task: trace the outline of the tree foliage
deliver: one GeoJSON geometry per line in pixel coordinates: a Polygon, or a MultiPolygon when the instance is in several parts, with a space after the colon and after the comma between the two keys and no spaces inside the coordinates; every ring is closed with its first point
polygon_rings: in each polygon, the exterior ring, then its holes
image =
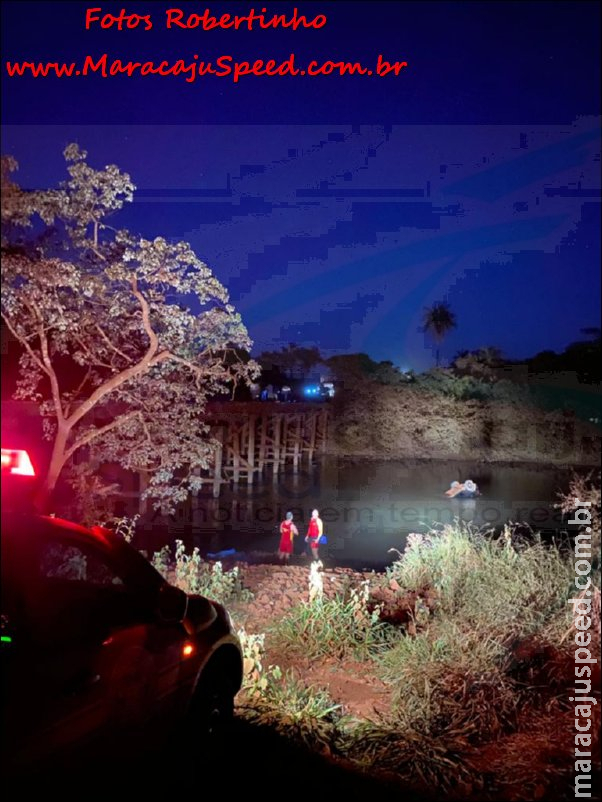
{"type": "Polygon", "coordinates": [[[237,311],[229,304],[227,291],[186,243],[143,239],[108,225],[107,218],[133,199],[134,186],[129,176],[112,164],[98,171],[88,164],[86,152],[71,144],[64,151],[69,178],[56,190],[24,191],[10,177],[17,166],[13,159],[2,160],[2,316],[8,329],[23,349],[16,398],[37,400],[45,420],[45,432],[54,445],[45,490],[51,493],[65,468],[75,462],[86,466],[111,462],[148,476],[148,493],[158,503],[171,506],[199,484],[198,469],[208,467],[213,450],[201,417],[206,399],[254,376],[257,368],[254,362],[235,358],[240,349],[249,350],[251,343],[237,311]]]}
{"type": "Polygon", "coordinates": [[[571,343],[560,353],[548,350],[537,354],[526,361],[531,373],[575,372],[580,382],[587,384],[599,384],[602,379],[601,367],[602,363],[600,328],[596,327],[585,327],[580,331],[589,339],[579,340],[571,343]]]}
{"type": "Polygon", "coordinates": [[[272,373],[278,374],[288,378],[305,378],[310,371],[323,360],[318,348],[313,347],[306,347],[298,346],[294,343],[289,343],[287,347],[277,351],[265,351],[259,355],[258,360],[262,367],[263,372],[266,376],[272,373]]]}
{"type": "Polygon", "coordinates": [[[503,364],[503,356],[501,350],[495,347],[486,347],[471,351],[462,351],[456,355],[451,365],[453,373],[461,377],[468,376],[482,381],[491,382],[498,380],[499,376],[499,371],[503,364]]]}
{"type": "Polygon", "coordinates": [[[358,383],[371,382],[389,385],[396,385],[407,384],[411,377],[404,373],[389,360],[377,362],[364,353],[336,355],[326,360],[326,364],[335,379],[345,387],[354,388],[358,383]]]}

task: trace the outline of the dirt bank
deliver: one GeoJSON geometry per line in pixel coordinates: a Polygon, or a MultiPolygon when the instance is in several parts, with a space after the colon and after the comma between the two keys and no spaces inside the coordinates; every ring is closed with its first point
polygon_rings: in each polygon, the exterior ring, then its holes
{"type": "Polygon", "coordinates": [[[359,386],[355,392],[342,395],[334,404],[330,445],[332,453],[351,456],[373,456],[397,458],[480,460],[493,462],[519,462],[565,465],[597,465],[600,459],[601,447],[601,430],[595,424],[581,421],[568,411],[547,412],[536,407],[507,403],[463,401],[406,387],[391,387],[383,385],[359,386]]]}

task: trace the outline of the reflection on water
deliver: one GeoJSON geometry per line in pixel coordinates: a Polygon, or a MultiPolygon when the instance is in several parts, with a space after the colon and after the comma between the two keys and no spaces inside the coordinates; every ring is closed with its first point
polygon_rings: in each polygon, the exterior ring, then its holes
{"type": "MultiPolygon", "coordinates": [[[[226,489],[218,500],[202,495],[169,519],[156,515],[146,528],[147,548],[157,548],[178,537],[207,553],[226,549],[276,551],[278,543],[278,526],[288,510],[292,511],[300,533],[304,535],[313,507],[320,510],[328,540],[323,553],[335,563],[380,565],[390,562],[389,548],[403,549],[407,534],[433,525],[450,523],[457,519],[479,526],[498,527],[509,521],[526,523],[536,529],[558,529],[562,523],[560,513],[553,507],[558,490],[567,490],[570,474],[567,470],[487,465],[455,462],[410,462],[348,459],[327,457],[294,473],[290,468],[277,476],[264,478],[252,485],[226,489]],[[448,499],[443,494],[453,480],[463,481],[469,478],[476,482],[482,494],[478,499],[448,499]]],[[[298,552],[305,546],[302,536],[296,546],[298,552]]]]}

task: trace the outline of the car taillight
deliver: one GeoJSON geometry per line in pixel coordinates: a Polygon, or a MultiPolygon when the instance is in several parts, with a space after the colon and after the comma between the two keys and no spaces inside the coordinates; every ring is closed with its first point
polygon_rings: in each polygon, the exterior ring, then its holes
{"type": "Polygon", "coordinates": [[[7,449],[1,448],[1,460],[2,472],[6,471],[12,475],[29,476],[35,476],[35,471],[27,451],[23,450],[7,449]]]}

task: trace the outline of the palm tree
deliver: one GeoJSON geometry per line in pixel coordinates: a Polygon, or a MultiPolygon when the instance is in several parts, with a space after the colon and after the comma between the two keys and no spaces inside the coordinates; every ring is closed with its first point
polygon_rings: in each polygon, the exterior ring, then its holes
{"type": "Polygon", "coordinates": [[[439,347],[446,334],[452,329],[456,328],[456,317],[446,302],[439,302],[430,307],[425,309],[423,321],[423,329],[424,333],[430,334],[437,344],[436,353],[436,366],[439,367],[440,357],[439,347]]]}

